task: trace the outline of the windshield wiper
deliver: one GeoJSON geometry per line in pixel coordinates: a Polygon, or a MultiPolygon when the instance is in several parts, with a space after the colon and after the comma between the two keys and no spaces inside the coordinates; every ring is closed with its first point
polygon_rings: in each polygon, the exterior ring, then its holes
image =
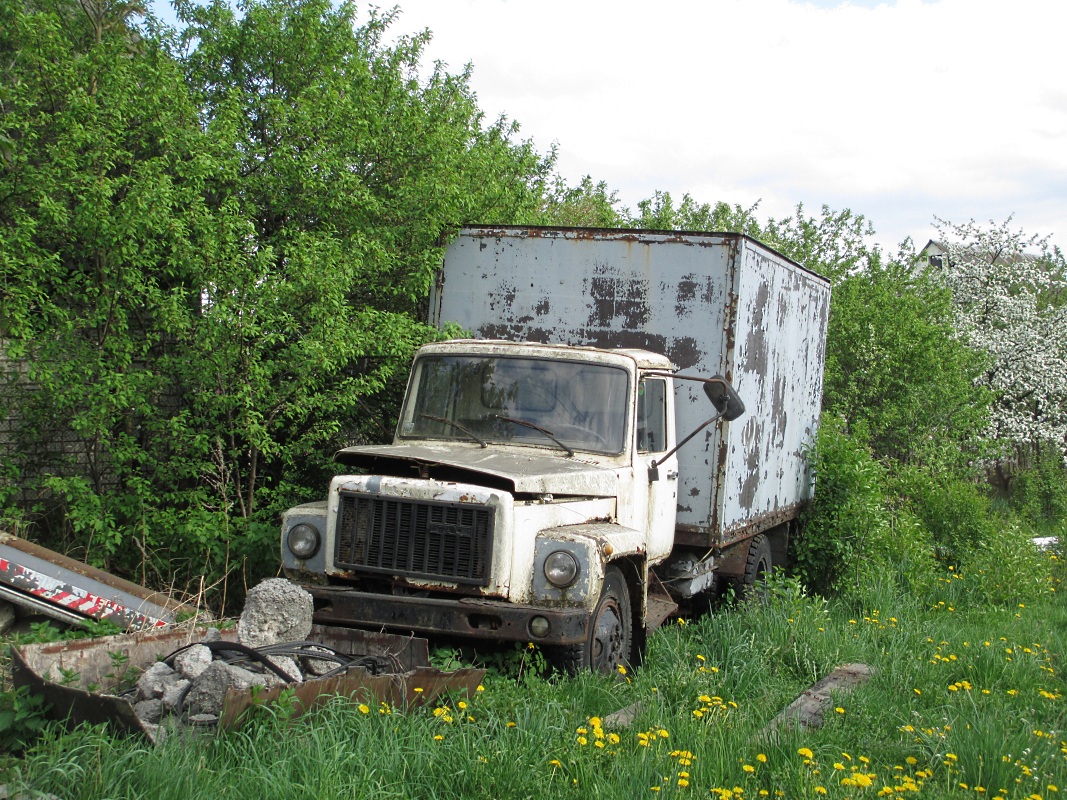
{"type": "Polygon", "coordinates": [[[488,447],[488,443],[482,439],[465,426],[461,424],[443,417],[429,414],[420,414],[421,418],[442,423],[452,427],[464,433],[480,444],[483,449],[488,447]]]}
{"type": "Polygon", "coordinates": [[[496,419],[529,428],[539,432],[545,435],[567,452],[570,457],[575,456],[575,451],[561,441],[550,431],[533,423],[522,419],[499,415],[493,415],[496,419]]]}

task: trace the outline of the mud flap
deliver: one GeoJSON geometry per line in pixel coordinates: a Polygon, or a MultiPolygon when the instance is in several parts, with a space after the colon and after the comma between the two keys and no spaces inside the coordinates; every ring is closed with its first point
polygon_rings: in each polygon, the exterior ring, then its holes
{"type": "Polygon", "coordinates": [[[672,599],[656,574],[649,569],[648,576],[645,621],[646,632],[650,633],[658,629],[668,617],[678,609],[678,604],[672,599]]]}

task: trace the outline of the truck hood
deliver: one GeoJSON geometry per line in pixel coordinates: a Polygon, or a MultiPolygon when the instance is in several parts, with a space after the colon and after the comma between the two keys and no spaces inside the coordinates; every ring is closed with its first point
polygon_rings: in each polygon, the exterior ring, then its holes
{"type": "Polygon", "coordinates": [[[423,476],[441,481],[478,483],[514,493],[549,494],[569,496],[614,497],[617,492],[619,479],[615,469],[565,456],[562,451],[559,456],[533,451],[529,453],[513,449],[480,448],[468,445],[432,444],[411,444],[349,447],[336,452],[334,460],[345,465],[369,470],[376,473],[405,477],[423,476]]]}

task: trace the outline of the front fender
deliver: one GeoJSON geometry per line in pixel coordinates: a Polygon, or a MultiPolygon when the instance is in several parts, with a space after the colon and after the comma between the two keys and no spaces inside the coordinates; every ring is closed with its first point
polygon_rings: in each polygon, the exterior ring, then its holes
{"type": "Polygon", "coordinates": [[[536,605],[562,607],[582,607],[592,611],[599,598],[607,563],[620,558],[644,553],[645,537],[641,531],[606,522],[592,522],[544,529],[536,537],[532,595],[536,605]],[[549,555],[558,550],[565,550],[574,556],[579,566],[579,575],[571,586],[560,588],[549,583],[544,572],[544,564],[549,555]]]}

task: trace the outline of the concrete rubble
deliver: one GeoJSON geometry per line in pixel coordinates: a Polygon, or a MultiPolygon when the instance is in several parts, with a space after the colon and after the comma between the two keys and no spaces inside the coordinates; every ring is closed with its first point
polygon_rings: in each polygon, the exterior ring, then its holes
{"type": "Polygon", "coordinates": [[[339,666],[329,649],[305,644],[312,628],[312,597],[306,591],[284,579],[267,579],[248,592],[244,609],[237,626],[237,644],[224,642],[218,629],[211,628],[201,642],[190,645],[147,667],[138,678],[131,699],[135,713],[146,726],[157,726],[168,720],[175,720],[194,725],[209,725],[217,722],[228,690],[242,691],[257,685],[268,687],[304,681],[304,670],[298,660],[305,665],[311,678],[325,674],[339,666]],[[323,659],[310,657],[310,653],[323,653],[323,659]]]}

